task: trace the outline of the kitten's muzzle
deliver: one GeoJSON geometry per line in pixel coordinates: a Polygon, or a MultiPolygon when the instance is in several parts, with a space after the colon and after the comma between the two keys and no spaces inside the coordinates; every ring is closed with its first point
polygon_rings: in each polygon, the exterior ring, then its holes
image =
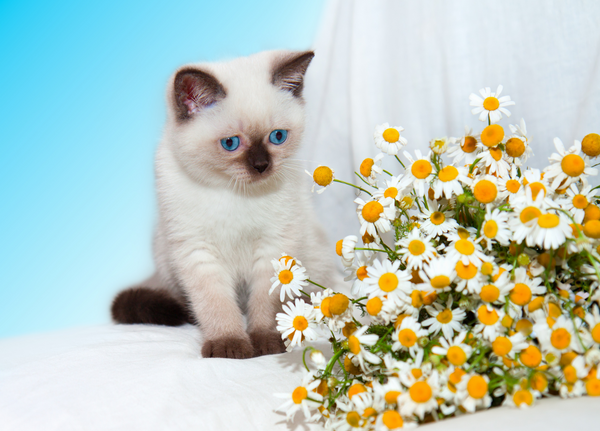
{"type": "Polygon", "coordinates": [[[247,153],[247,158],[249,165],[259,173],[261,174],[266,171],[270,164],[270,156],[263,143],[255,144],[251,146],[247,153]]]}

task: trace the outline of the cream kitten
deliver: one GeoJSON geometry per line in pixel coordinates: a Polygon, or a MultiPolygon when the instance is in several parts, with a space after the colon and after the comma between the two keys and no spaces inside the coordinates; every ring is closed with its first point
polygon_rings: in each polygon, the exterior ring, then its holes
{"type": "Polygon", "coordinates": [[[168,117],[163,138],[156,153],[156,181],[159,209],[159,219],[154,241],[156,273],[140,286],[123,291],[114,300],[112,310],[114,320],[121,323],[153,323],[169,325],[198,322],[203,335],[202,356],[210,357],[247,358],[251,356],[283,352],[284,348],[281,336],[275,329],[275,315],[281,306],[277,292],[270,296],[268,292],[273,274],[272,260],[284,252],[302,260],[312,278],[328,283],[336,276],[333,262],[327,249],[325,235],[315,217],[303,171],[290,160],[301,143],[304,127],[303,77],[314,53],[271,51],[223,63],[194,64],[183,67],[174,74],[167,88],[168,117]],[[244,302],[247,310],[247,329],[242,310],[244,302]]]}

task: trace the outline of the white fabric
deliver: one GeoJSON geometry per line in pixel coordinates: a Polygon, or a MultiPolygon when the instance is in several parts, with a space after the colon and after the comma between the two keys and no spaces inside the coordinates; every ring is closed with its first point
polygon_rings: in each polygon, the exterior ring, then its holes
{"type": "MultiPolygon", "coordinates": [[[[308,114],[305,148],[300,158],[308,161],[311,168],[321,165],[332,166],[337,178],[360,184],[354,173],[364,158],[375,156],[379,151],[373,144],[374,126],[386,122],[406,129],[403,134],[409,141],[408,150],[425,149],[431,139],[444,136],[463,136],[465,124],[480,132],[485,125],[470,113],[469,96],[485,86],[495,91],[498,84],[504,85],[503,95],[510,95],[517,105],[509,107],[512,117],[500,121],[508,134],[508,124],[516,124],[525,117],[528,132],[533,135],[533,147],[536,157],[527,163],[531,167],[543,168],[554,149],[553,137],[560,137],[568,148],[589,133],[600,133],[600,2],[593,0],[565,1],[553,0],[453,0],[372,0],[368,1],[330,0],[315,45],[316,56],[307,74],[305,94],[308,114]]],[[[353,189],[336,183],[322,195],[315,196],[315,203],[333,241],[357,232],[353,189]]],[[[401,173],[401,167],[390,165],[394,173],[401,173]]]]}
{"type": "MultiPolygon", "coordinates": [[[[64,431],[79,430],[92,431],[121,430],[125,431],[182,430],[255,430],[260,431],[321,429],[314,426],[305,426],[301,412],[290,425],[285,422],[285,415],[272,411],[284,402],[274,397],[274,393],[290,392],[299,385],[302,373],[301,352],[260,357],[248,360],[202,359],[199,354],[199,330],[191,326],[176,328],[137,325],[125,326],[107,325],[0,340],[0,430],[5,431],[64,431]]],[[[486,431],[529,431],[533,429],[559,430],[578,428],[586,429],[598,419],[599,399],[585,397],[574,400],[547,399],[528,411],[503,408],[461,417],[425,427],[427,431],[481,431],[484,424],[486,431]]]]}

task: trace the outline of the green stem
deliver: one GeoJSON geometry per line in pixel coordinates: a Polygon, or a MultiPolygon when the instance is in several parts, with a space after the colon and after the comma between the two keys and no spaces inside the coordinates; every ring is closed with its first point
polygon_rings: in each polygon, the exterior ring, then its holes
{"type": "Polygon", "coordinates": [[[336,352],[332,358],[330,360],[327,366],[324,371],[324,375],[330,374],[332,370],[334,365],[338,358],[340,358],[346,351],[346,349],[340,349],[340,350],[336,352]]]}
{"type": "Polygon", "coordinates": [[[397,154],[395,157],[397,161],[401,164],[404,169],[406,169],[406,167],[403,163],[398,157],[397,154]]]}
{"type": "Polygon", "coordinates": [[[304,365],[307,371],[311,371],[310,370],[306,363],[305,356],[305,355],[308,350],[312,350],[312,347],[308,347],[303,350],[302,360],[304,365]]]}
{"type": "Polygon", "coordinates": [[[393,177],[393,174],[392,174],[386,170],[383,170],[384,173],[388,174],[388,175],[393,177]]]}
{"type": "Polygon", "coordinates": [[[306,281],[323,289],[323,290],[327,289],[327,288],[317,283],[316,283],[309,279],[306,280],[306,281]]]}
{"type": "Polygon", "coordinates": [[[341,180],[336,179],[332,180],[335,182],[342,183],[360,190],[366,193],[370,196],[372,196],[372,194],[368,191],[360,187],[355,185],[341,180]]]}
{"type": "Polygon", "coordinates": [[[388,251],[379,249],[363,248],[354,248],[354,250],[365,250],[379,252],[388,253],[386,252],[388,251]]]}
{"type": "Polygon", "coordinates": [[[371,187],[376,188],[376,187],[369,183],[361,176],[356,172],[354,172],[357,177],[367,185],[371,187]]]}

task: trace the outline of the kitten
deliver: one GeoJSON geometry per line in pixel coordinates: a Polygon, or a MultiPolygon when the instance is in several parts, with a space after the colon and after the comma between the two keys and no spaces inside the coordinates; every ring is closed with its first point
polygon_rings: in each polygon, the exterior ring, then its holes
{"type": "Polygon", "coordinates": [[[327,250],[325,234],[316,220],[304,174],[291,158],[301,143],[304,127],[303,77],[314,54],[309,52],[270,51],[222,63],[194,64],[179,69],[170,80],[167,91],[168,116],[163,138],[157,150],[155,167],[159,212],[159,219],[154,239],[156,273],[139,286],[122,291],[112,304],[112,317],[118,323],[152,323],[170,325],[198,322],[203,335],[202,356],[208,357],[244,358],[285,351],[281,336],[275,329],[275,315],[281,306],[278,293],[268,294],[274,270],[270,261],[284,252],[301,259],[311,277],[330,284],[337,273],[327,250]],[[247,310],[247,333],[242,310],[244,302],[247,310]]]}

